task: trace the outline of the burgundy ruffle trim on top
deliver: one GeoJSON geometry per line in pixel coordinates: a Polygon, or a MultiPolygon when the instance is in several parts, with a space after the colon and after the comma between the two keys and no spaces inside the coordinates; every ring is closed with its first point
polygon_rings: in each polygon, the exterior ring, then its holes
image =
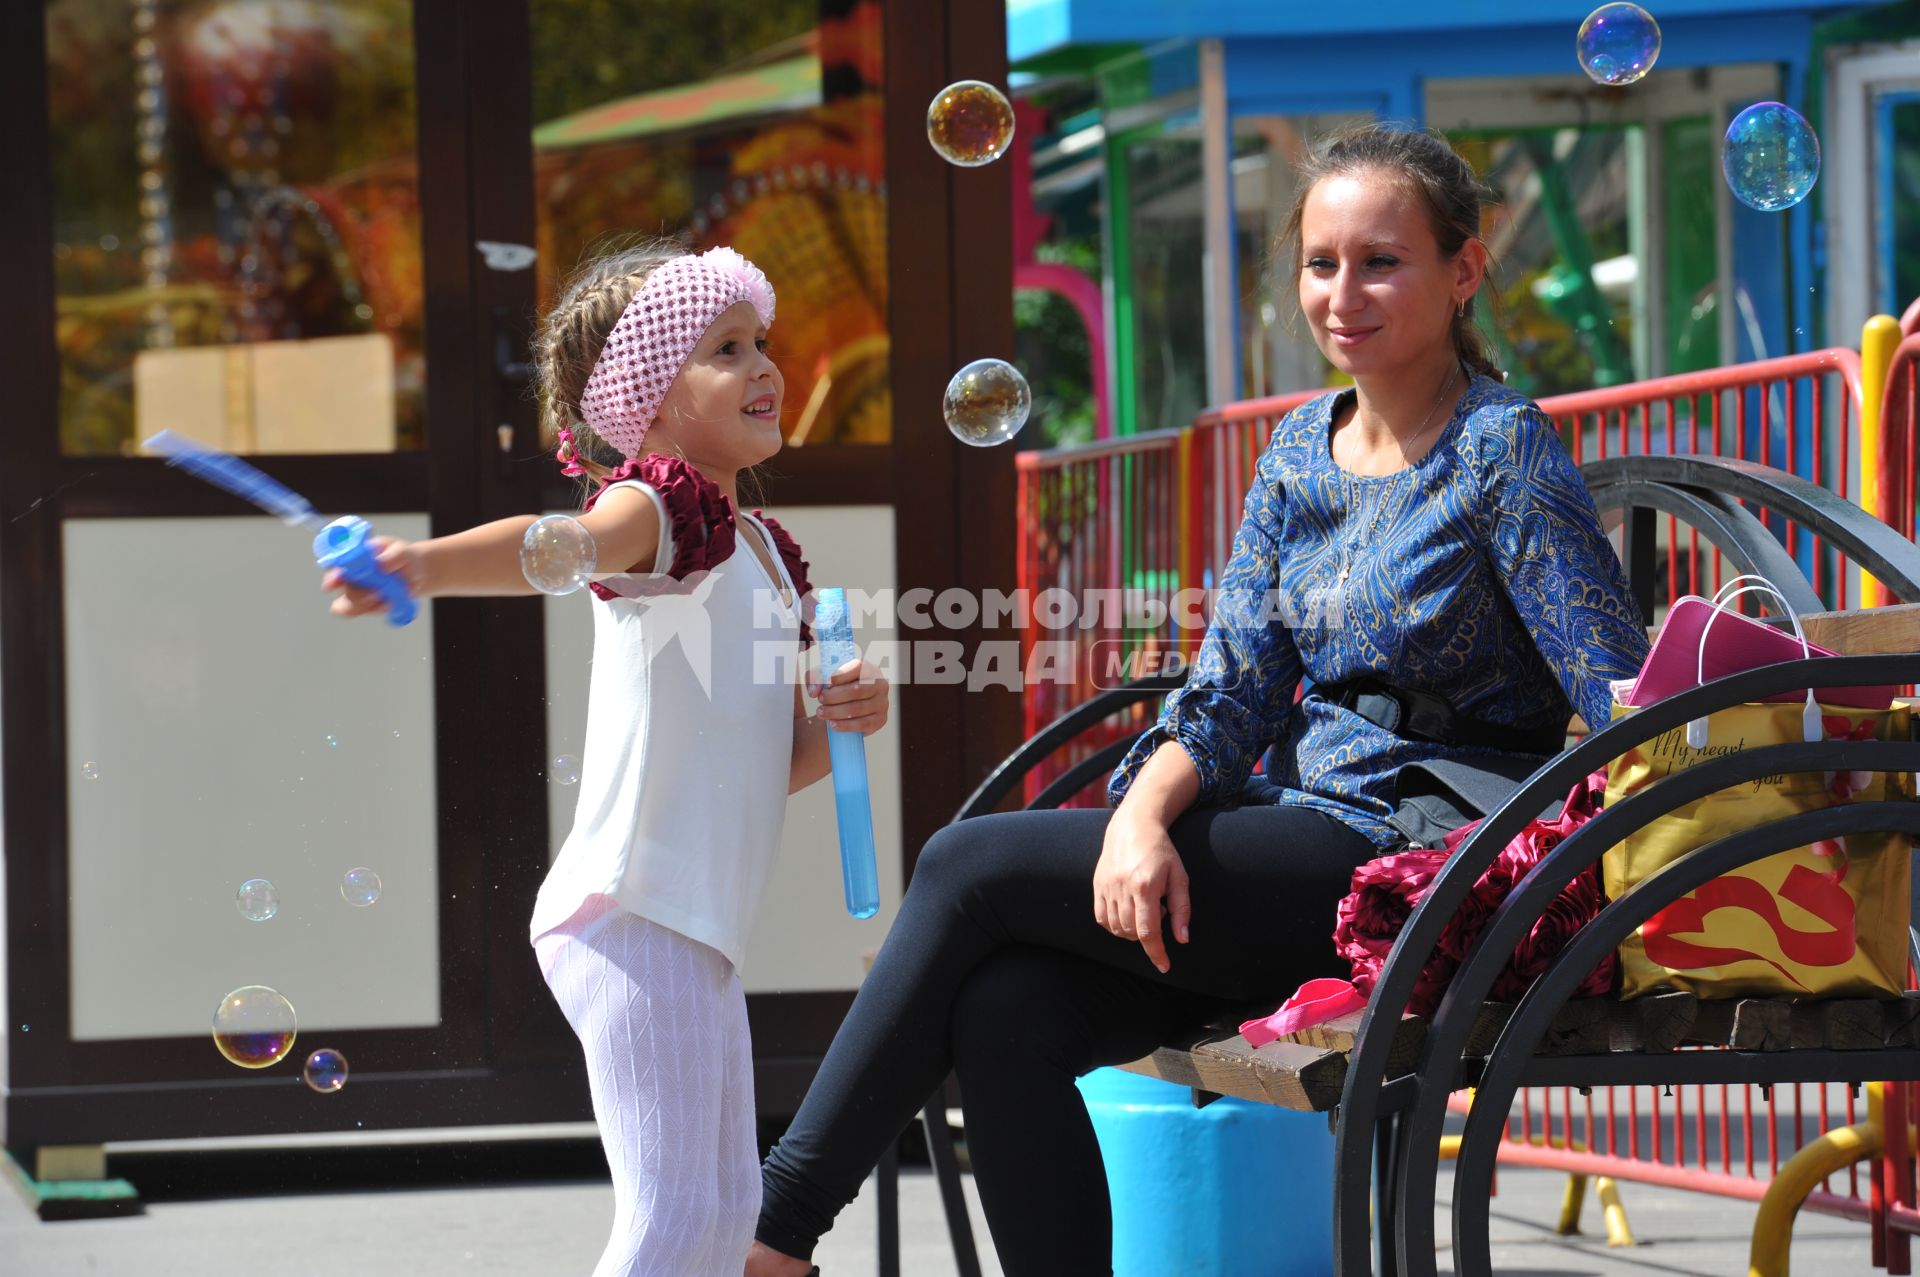
{"type": "MultiPolygon", "coordinates": [[[[681,581],[696,571],[710,570],[731,557],[736,545],[735,514],[731,503],[714,483],[684,459],[657,452],[628,460],[611,472],[584,505],[588,511],[612,484],[633,479],[649,484],[659,495],[666,509],[674,556],[666,574],[681,581]]],[[[622,596],[601,583],[595,581],[588,586],[597,597],[611,600],[622,596]]]]}
{"type": "MultiPolygon", "coordinates": [[[[793,582],[796,593],[796,604],[803,617],[808,614],[807,598],[812,589],[808,574],[809,563],[802,557],[800,545],[777,521],[757,509],[752,513],[765,527],[770,535],[775,549],[793,582]]],[[[800,641],[803,648],[812,642],[810,627],[802,620],[800,631],[800,641]]]]}

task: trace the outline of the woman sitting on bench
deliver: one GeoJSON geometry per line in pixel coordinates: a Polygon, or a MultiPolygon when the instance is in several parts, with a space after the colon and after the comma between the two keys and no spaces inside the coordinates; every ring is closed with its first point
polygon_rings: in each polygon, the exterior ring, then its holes
{"type": "Polygon", "coordinates": [[[1111,1219],[1103,1162],[1074,1077],[1146,1055],[1175,1032],[1250,1001],[1278,1002],[1309,977],[1346,974],[1331,945],[1335,910],[1358,863],[1477,815],[1561,746],[1571,713],[1607,722],[1610,680],[1635,674],[1647,653],[1643,622],[1585,487],[1550,418],[1500,381],[1470,317],[1489,256],[1479,237],[1482,189],[1468,165],[1434,134],[1374,125],[1335,138],[1307,162],[1284,239],[1297,267],[1298,300],[1321,351],[1356,387],[1318,397],[1285,417],[1262,456],[1197,664],[1111,780],[1112,809],[996,814],[949,826],[925,845],[897,918],[793,1123],[763,1167],[764,1201],[748,1277],[799,1277],[819,1237],[951,1068],[961,1079],[973,1171],[998,1253],[1008,1277],[1073,1277],[1110,1273],[1111,1219]],[[1269,745],[1267,775],[1250,775],[1269,745]]]}

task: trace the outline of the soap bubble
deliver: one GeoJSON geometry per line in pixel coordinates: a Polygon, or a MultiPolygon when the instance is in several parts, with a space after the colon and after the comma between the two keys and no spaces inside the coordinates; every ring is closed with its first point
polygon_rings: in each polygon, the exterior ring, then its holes
{"type": "Polygon", "coordinates": [[[250,921],[263,922],[276,916],[280,904],[277,889],[271,881],[263,878],[250,878],[239,886],[236,897],[236,904],[241,915],[250,921]]]}
{"type": "Polygon", "coordinates": [[[1625,85],[1639,80],[1652,69],[1661,49],[1661,33],[1657,22],[1646,10],[1633,3],[1608,3],[1594,10],[1582,23],[1576,39],[1576,53],[1580,65],[1591,79],[1605,85],[1625,85]]]}
{"type": "Polygon", "coordinates": [[[1727,130],[1722,156],[1723,171],[1732,193],[1748,206],[1761,211],[1780,211],[1801,202],[1811,191],[1819,175],[1821,159],[1819,141],[1811,125],[1793,109],[1777,102],[1761,102],[1738,113],[1727,130]]]}
{"type": "Polygon", "coordinates": [[[343,874],[340,891],[347,903],[356,907],[367,907],[375,903],[381,894],[382,883],[378,874],[370,868],[356,867],[343,874]]]}
{"type": "Polygon", "coordinates": [[[552,761],[551,776],[554,781],[563,785],[576,784],[581,778],[581,763],[579,758],[571,754],[559,754],[552,761]]]}
{"type": "Polygon", "coordinates": [[[259,985],[250,985],[234,990],[223,999],[213,1016],[212,1029],[214,1043],[224,1057],[239,1067],[254,1069],[269,1067],[284,1058],[292,1048],[297,1035],[297,1020],[291,1003],[275,989],[259,985]]]}
{"type": "Polygon", "coordinates": [[[91,781],[99,779],[100,771],[96,763],[89,761],[82,764],[81,773],[84,779],[91,781]]]}
{"type": "Polygon", "coordinates": [[[994,86],[983,81],[965,80],[947,86],[932,99],[927,112],[927,135],[936,152],[956,166],[977,167],[990,163],[1005,153],[1015,133],[1015,112],[1005,95],[994,86]]]}
{"type": "Polygon", "coordinates": [[[529,527],[523,538],[520,555],[523,572],[529,584],[542,593],[559,596],[577,591],[588,582],[596,568],[597,550],[591,533],[574,517],[556,514],[540,518],[529,527]]]}
{"type": "Polygon", "coordinates": [[[327,745],[331,748],[337,748],[339,743],[336,737],[328,734],[325,738],[327,745]]]}
{"type": "Polygon", "coordinates": [[[310,1054],[303,1069],[303,1078],[308,1086],[317,1093],[326,1094],[337,1092],[345,1085],[348,1074],[348,1062],[342,1053],[332,1048],[318,1048],[310,1054]]]}
{"type": "Polygon", "coordinates": [[[1011,365],[1000,359],[980,359],[966,365],[947,383],[942,412],[953,436],[970,445],[984,447],[1004,443],[1015,437],[1028,418],[1031,407],[1031,392],[1025,377],[1011,365]]]}

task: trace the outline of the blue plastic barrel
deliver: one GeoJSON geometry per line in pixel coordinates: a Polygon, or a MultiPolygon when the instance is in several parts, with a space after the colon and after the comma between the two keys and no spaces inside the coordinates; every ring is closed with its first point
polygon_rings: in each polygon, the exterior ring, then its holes
{"type": "Polygon", "coordinates": [[[1106,1162],[1114,1219],[1113,1261],[1115,1277],[1327,1277],[1332,1271],[1332,1192],[1334,1145],[1325,1114],[1304,1114],[1226,1097],[1196,1110],[1189,1088],[1105,1067],[1078,1080],[1106,1162]]]}

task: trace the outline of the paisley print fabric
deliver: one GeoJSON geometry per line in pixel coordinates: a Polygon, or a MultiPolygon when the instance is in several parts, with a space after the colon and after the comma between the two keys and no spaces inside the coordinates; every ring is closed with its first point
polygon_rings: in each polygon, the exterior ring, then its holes
{"type": "Polygon", "coordinates": [[[1178,740],[1201,773],[1201,805],[1239,800],[1256,760],[1273,745],[1263,800],[1324,810],[1385,847],[1401,839],[1385,819],[1396,807],[1396,774],[1403,764],[1473,752],[1399,737],[1313,693],[1312,687],[1366,677],[1441,694],[1470,717],[1526,731],[1564,723],[1575,709],[1590,723],[1608,721],[1610,680],[1637,672],[1648,652],[1644,624],[1587,490],[1551,419],[1520,393],[1477,374],[1431,450],[1411,467],[1387,476],[1358,476],[1337,467],[1330,452],[1330,423],[1348,391],[1330,393],[1301,406],[1281,421],[1261,459],[1216,597],[1212,622],[1184,686],[1169,696],[1157,724],[1134,747],[1109,782],[1109,800],[1117,804],[1159,743],[1178,740]]]}

